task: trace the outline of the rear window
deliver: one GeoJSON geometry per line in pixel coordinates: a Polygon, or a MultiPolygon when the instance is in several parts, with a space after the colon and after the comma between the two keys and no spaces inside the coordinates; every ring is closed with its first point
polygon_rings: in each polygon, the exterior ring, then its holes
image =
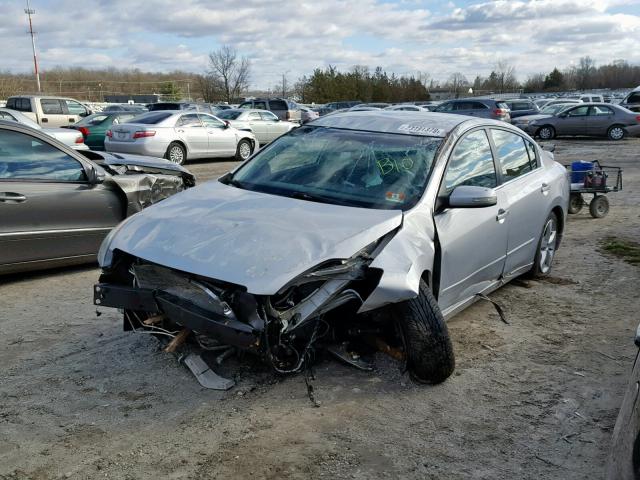
{"type": "Polygon", "coordinates": [[[175,110],[179,110],[180,108],[180,104],[178,103],[158,103],[156,104],[152,104],[149,109],[149,111],[175,110]]]}
{"type": "Polygon", "coordinates": [[[86,117],[82,119],[74,125],[82,126],[93,125],[98,125],[105,121],[110,116],[103,113],[96,113],[98,114],[93,114],[86,117]]]}
{"type": "Polygon", "coordinates": [[[640,92],[635,92],[637,93],[632,93],[627,99],[625,103],[640,103],[640,92]]]}
{"type": "Polygon", "coordinates": [[[281,100],[270,100],[269,102],[270,108],[268,109],[273,110],[287,110],[290,108],[289,107],[285,101],[281,100]]]}
{"type": "Polygon", "coordinates": [[[512,102],[511,105],[511,110],[517,110],[515,111],[524,110],[528,110],[533,108],[533,107],[530,103],[526,102],[512,102]]]}
{"type": "Polygon", "coordinates": [[[156,124],[161,122],[170,117],[174,113],[166,112],[156,112],[154,113],[144,114],[138,117],[133,118],[130,123],[145,124],[156,124]]]}
{"type": "Polygon", "coordinates": [[[502,109],[509,109],[509,107],[506,103],[502,102],[497,102],[496,105],[497,108],[502,109]]]}
{"type": "Polygon", "coordinates": [[[488,107],[482,103],[478,102],[471,102],[471,109],[474,110],[483,110],[488,109],[488,107]]]}

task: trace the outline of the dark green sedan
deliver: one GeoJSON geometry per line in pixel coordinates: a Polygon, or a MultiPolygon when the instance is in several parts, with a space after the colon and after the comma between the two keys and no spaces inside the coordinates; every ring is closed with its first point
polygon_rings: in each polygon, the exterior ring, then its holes
{"type": "Polygon", "coordinates": [[[101,112],[89,115],[70,127],[80,131],[84,138],[84,142],[92,150],[105,150],[104,141],[106,131],[110,129],[113,124],[125,123],[136,116],[141,115],[137,112],[131,112],[122,111],[118,112],[101,112]]]}

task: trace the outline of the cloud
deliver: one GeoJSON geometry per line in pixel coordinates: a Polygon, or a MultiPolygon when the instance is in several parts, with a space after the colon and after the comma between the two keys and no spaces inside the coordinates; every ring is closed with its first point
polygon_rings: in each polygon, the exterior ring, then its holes
{"type": "MultiPolygon", "coordinates": [[[[476,1],[464,7],[444,3],[436,13],[424,8],[434,3],[415,0],[301,0],[294,2],[275,0],[181,0],[84,0],[80,9],[76,0],[32,0],[39,55],[43,70],[54,66],[125,67],[159,71],[186,70],[202,73],[206,68],[208,52],[224,44],[231,44],[252,60],[252,84],[261,88],[275,86],[286,71],[290,81],[319,67],[331,64],[343,69],[356,65],[380,66],[397,74],[428,72],[433,78],[444,80],[456,70],[471,78],[478,74],[487,75],[499,57],[514,64],[520,77],[566,65],[588,54],[602,64],[622,57],[632,62],[640,62],[636,39],[640,37],[640,16],[632,11],[638,0],[516,0],[476,1]]],[[[21,2],[0,0],[0,41],[3,46],[3,68],[18,71],[31,71],[31,55],[25,14],[21,2]]]]}

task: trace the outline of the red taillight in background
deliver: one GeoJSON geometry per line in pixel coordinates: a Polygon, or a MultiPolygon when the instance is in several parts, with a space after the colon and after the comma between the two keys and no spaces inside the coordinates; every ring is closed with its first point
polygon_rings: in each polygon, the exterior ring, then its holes
{"type": "Polygon", "coordinates": [[[505,116],[507,112],[505,109],[497,108],[499,109],[495,109],[493,113],[498,116],[505,116]]]}
{"type": "Polygon", "coordinates": [[[136,131],[133,135],[133,139],[149,137],[155,136],[156,131],[155,133],[155,131],[148,130],[150,131],[136,131]]]}
{"type": "Polygon", "coordinates": [[[639,115],[635,117],[636,120],[639,124],[640,122],[640,115],[639,115]]]}
{"type": "Polygon", "coordinates": [[[112,138],[113,136],[113,134],[111,130],[107,130],[105,134],[106,136],[107,137],[112,138]]]}
{"type": "Polygon", "coordinates": [[[81,144],[84,143],[84,137],[81,135],[80,135],[75,139],[75,143],[77,144],[81,144]]]}
{"type": "Polygon", "coordinates": [[[86,127],[78,127],[78,129],[82,135],[86,138],[90,133],[90,130],[86,127]]]}

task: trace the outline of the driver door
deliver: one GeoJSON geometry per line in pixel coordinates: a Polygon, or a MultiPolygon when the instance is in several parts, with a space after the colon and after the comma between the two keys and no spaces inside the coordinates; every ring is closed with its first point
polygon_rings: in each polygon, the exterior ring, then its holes
{"type": "Polygon", "coordinates": [[[237,145],[236,134],[236,130],[232,128],[227,127],[227,125],[211,115],[205,114],[199,114],[208,138],[208,153],[217,156],[231,156],[235,154],[237,145]]]}
{"type": "Polygon", "coordinates": [[[558,126],[562,128],[556,128],[558,135],[566,134],[571,135],[586,135],[588,130],[587,119],[588,117],[589,105],[579,106],[565,112],[567,116],[559,118],[558,126]]]}
{"type": "Polygon", "coordinates": [[[495,164],[487,134],[483,128],[469,132],[458,141],[449,160],[442,182],[439,197],[444,207],[438,209],[434,219],[441,251],[441,263],[438,302],[445,315],[494,284],[501,277],[506,259],[508,232],[505,196],[497,190],[498,203],[492,207],[474,208],[452,208],[447,206],[447,199],[456,186],[465,185],[495,188],[498,184],[495,164]]]}

